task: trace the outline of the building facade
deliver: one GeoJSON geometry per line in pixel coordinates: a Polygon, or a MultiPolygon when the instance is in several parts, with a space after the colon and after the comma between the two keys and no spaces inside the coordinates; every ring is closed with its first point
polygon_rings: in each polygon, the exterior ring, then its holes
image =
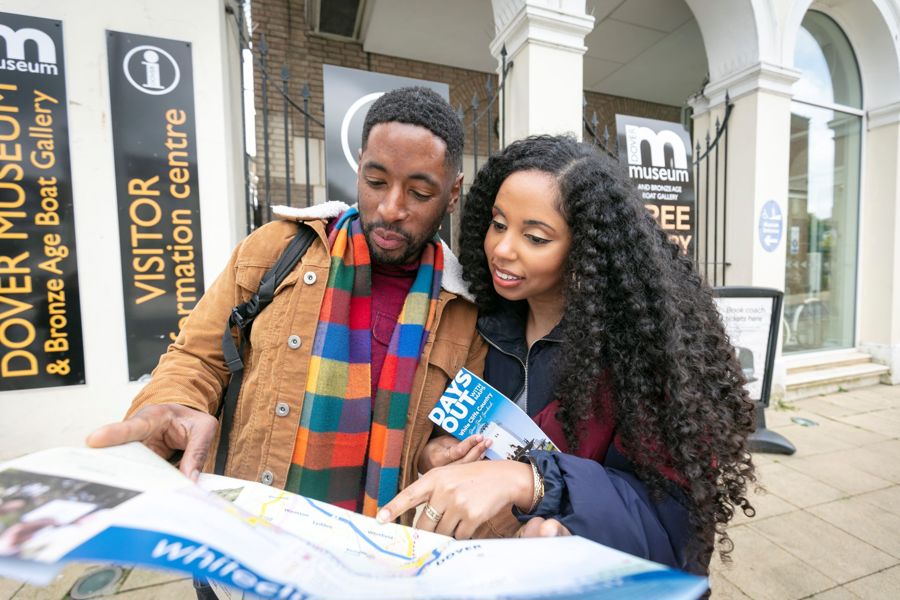
{"type": "MultiPolygon", "coordinates": [[[[0,442],[0,458],[52,445],[77,442],[99,423],[121,415],[140,383],[129,378],[123,271],[115,216],[117,212],[105,31],[120,31],[190,42],[193,54],[203,278],[208,285],[225,262],[230,248],[277,203],[316,203],[326,199],[323,64],[445,83],[466,129],[466,181],[489,154],[512,140],[535,133],[573,133],[615,149],[615,114],[679,122],[689,129],[698,159],[710,143],[718,152],[694,173],[710,193],[697,194],[695,230],[695,254],[713,284],[781,289],[785,295],[775,372],[775,397],[819,389],[838,371],[858,374],[845,381],[900,382],[900,0],[319,0],[197,0],[193,2],[32,2],[11,0],[3,7],[8,13],[59,20],[63,28],[67,70],[69,126],[86,381],[79,385],[0,391],[0,408],[22,431],[0,442]],[[816,367],[831,372],[817,378],[807,375],[816,367]]],[[[3,352],[11,353],[22,340],[9,338],[3,352]]]]}

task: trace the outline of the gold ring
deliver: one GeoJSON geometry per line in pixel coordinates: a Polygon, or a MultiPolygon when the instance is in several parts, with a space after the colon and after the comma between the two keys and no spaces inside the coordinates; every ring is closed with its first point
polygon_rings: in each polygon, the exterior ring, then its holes
{"type": "Polygon", "coordinates": [[[431,520],[436,524],[442,519],[443,513],[438,511],[428,503],[425,503],[423,510],[424,514],[431,520]]]}

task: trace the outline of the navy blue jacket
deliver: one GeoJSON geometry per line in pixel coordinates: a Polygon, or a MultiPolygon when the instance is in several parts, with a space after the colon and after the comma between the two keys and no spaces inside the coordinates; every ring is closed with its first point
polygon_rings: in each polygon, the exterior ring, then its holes
{"type": "MultiPolygon", "coordinates": [[[[556,518],[573,533],[631,554],[680,569],[705,573],[705,567],[688,562],[686,550],[691,534],[687,511],[680,500],[681,492],[673,482],[670,494],[658,502],[651,499],[647,489],[635,474],[632,464],[616,446],[612,416],[600,416],[580,438],[577,455],[560,452],[533,451],[529,454],[535,458],[544,478],[545,496],[533,513],[518,516],[523,522],[534,516],[556,518]]],[[[554,395],[561,358],[561,334],[559,326],[528,348],[525,336],[526,304],[504,302],[501,310],[479,317],[477,328],[489,345],[484,374],[486,381],[512,399],[521,401],[524,393],[527,412],[560,448],[568,448],[556,415],[558,404],[554,395]]],[[[613,390],[605,390],[611,400],[613,390]]]]}

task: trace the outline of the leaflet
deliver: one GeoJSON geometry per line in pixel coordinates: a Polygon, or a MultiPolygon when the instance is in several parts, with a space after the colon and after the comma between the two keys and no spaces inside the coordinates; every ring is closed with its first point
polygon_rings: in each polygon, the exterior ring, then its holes
{"type": "Polygon", "coordinates": [[[486,451],[485,456],[490,459],[509,459],[516,460],[522,457],[530,450],[559,450],[550,439],[522,409],[507,397],[469,370],[462,368],[453,379],[430,413],[430,420],[458,439],[463,440],[472,435],[481,434],[493,440],[492,446],[486,451]]]}
{"type": "Polygon", "coordinates": [[[0,576],[40,585],[48,584],[65,563],[76,561],[112,563],[178,571],[223,585],[234,598],[241,595],[288,600],[315,598],[365,599],[533,598],[606,598],[696,598],[707,589],[707,581],[576,537],[462,541],[396,524],[385,524],[331,505],[253,482],[204,475],[197,485],[139,443],[104,449],[60,448],[40,452],[0,464],[0,576]]]}

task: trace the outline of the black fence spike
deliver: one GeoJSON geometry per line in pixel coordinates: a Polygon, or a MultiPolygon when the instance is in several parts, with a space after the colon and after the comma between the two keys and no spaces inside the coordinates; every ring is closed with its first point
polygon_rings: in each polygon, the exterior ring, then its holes
{"type": "Polygon", "coordinates": [[[464,119],[464,112],[461,102],[457,107],[456,112],[458,119],[462,122],[464,119]]]}
{"type": "Polygon", "coordinates": [[[730,95],[728,90],[726,88],[725,98],[725,102],[726,108],[729,104],[730,106],[730,95]]]}
{"type": "Polygon", "coordinates": [[[711,140],[711,137],[709,131],[707,131],[706,136],[706,144],[707,150],[710,146],[711,140]]]}
{"type": "Polygon", "coordinates": [[[473,110],[477,111],[479,104],[477,93],[474,93],[472,99],[471,103],[473,110]]]}
{"type": "Polygon", "coordinates": [[[506,57],[507,55],[507,50],[505,44],[503,44],[500,52],[501,57],[506,57]]]}
{"type": "Polygon", "coordinates": [[[262,33],[260,42],[259,47],[261,54],[266,55],[268,52],[268,45],[266,39],[265,33],[262,33]]]}
{"type": "Polygon", "coordinates": [[[310,88],[308,82],[305,82],[303,87],[302,94],[303,98],[308,100],[309,99],[311,95],[310,88]]]}
{"type": "Polygon", "coordinates": [[[487,75],[486,78],[485,87],[489,98],[493,96],[493,79],[492,75],[487,75]]]}
{"type": "Polygon", "coordinates": [[[720,120],[718,116],[716,118],[715,125],[715,129],[717,133],[719,132],[720,128],[720,120]]]}
{"type": "Polygon", "coordinates": [[[290,79],[290,75],[289,68],[287,64],[283,64],[280,71],[282,81],[286,82],[290,79]]]}
{"type": "Polygon", "coordinates": [[[604,126],[603,139],[603,143],[604,147],[608,148],[609,144],[610,135],[608,130],[608,126],[604,126]]]}

